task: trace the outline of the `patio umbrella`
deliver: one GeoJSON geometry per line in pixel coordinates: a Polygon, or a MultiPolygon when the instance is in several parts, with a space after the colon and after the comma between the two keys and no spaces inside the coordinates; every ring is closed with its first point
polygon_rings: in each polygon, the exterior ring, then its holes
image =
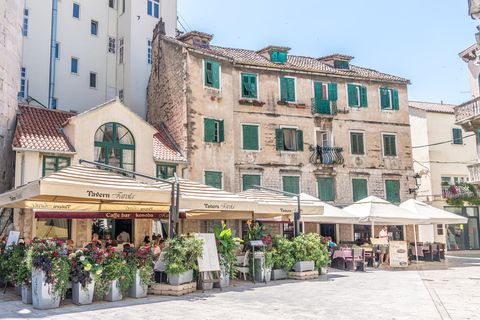
{"type": "Polygon", "coordinates": [[[468,223],[468,218],[437,208],[422,202],[414,199],[410,199],[402,203],[399,207],[406,210],[416,213],[419,217],[423,217],[428,218],[430,223],[435,224],[463,224],[468,223]]]}
{"type": "Polygon", "coordinates": [[[300,199],[302,200],[311,201],[316,203],[316,205],[323,207],[323,215],[302,215],[301,220],[303,222],[319,222],[342,223],[355,223],[359,218],[352,214],[342,210],[336,207],[321,201],[320,199],[304,193],[300,193],[300,199]]]}

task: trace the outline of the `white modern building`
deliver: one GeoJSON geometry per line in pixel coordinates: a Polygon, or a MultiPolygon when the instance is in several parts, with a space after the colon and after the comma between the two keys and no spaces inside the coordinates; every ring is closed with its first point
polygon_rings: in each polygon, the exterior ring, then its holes
{"type": "Polygon", "coordinates": [[[23,35],[22,81],[19,96],[22,102],[63,110],[82,112],[117,96],[136,113],[145,119],[146,107],[146,90],[151,68],[151,37],[154,29],[161,18],[165,23],[165,33],[174,37],[176,32],[177,0],[97,0],[93,1],[77,0],[25,0],[23,35]]]}

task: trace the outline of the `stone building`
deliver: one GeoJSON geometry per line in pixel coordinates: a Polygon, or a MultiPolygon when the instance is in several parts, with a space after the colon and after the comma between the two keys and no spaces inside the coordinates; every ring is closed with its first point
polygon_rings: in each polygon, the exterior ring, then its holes
{"type": "MultiPolygon", "coordinates": [[[[338,54],[317,58],[290,55],[288,47],[270,46],[257,50],[235,49],[211,45],[212,35],[194,31],[176,38],[154,32],[152,47],[152,69],[147,92],[147,121],[154,124],[163,123],[189,161],[184,177],[232,192],[245,190],[256,184],[295,193],[306,193],[340,206],[348,205],[368,195],[374,195],[396,203],[402,202],[412,197],[408,189],[414,186],[407,93],[408,80],[351,64],[353,57],[338,54]]],[[[342,241],[351,241],[369,232],[369,227],[355,227],[351,225],[307,225],[307,231],[318,231],[342,241]]],[[[185,222],[183,232],[205,230],[211,222],[185,222]]],[[[290,232],[288,225],[275,225],[276,233],[290,232]]],[[[391,232],[400,235],[406,232],[404,228],[392,226],[391,232]]],[[[243,222],[232,223],[240,233],[245,232],[243,222]]]]}

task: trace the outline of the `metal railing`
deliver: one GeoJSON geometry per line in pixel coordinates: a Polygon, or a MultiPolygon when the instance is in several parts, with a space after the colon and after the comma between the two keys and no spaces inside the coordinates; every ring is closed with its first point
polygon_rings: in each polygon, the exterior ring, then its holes
{"type": "Polygon", "coordinates": [[[475,116],[480,116],[480,97],[476,97],[478,98],[473,99],[462,104],[454,108],[455,112],[455,120],[456,122],[475,116]]]}
{"type": "Polygon", "coordinates": [[[467,189],[460,187],[462,186],[456,185],[442,185],[442,198],[456,198],[456,197],[461,195],[472,196],[473,194],[472,192],[467,189]]]}
{"type": "Polygon", "coordinates": [[[0,235],[2,235],[8,226],[13,223],[13,209],[11,208],[3,208],[0,215],[0,235]]]}
{"type": "Polygon", "coordinates": [[[317,145],[314,149],[309,161],[313,164],[335,165],[339,165],[344,163],[344,159],[341,153],[343,150],[343,148],[337,147],[318,147],[317,145]]]}
{"type": "Polygon", "coordinates": [[[337,114],[337,101],[323,100],[319,98],[312,98],[311,101],[311,108],[312,114],[330,115],[333,116],[337,114]]]}

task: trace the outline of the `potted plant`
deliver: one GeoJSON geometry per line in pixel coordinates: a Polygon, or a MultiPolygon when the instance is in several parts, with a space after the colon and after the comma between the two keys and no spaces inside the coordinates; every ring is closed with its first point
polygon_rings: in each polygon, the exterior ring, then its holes
{"type": "Polygon", "coordinates": [[[164,258],[165,264],[165,273],[166,271],[170,285],[179,285],[185,283],[193,282],[193,272],[194,270],[198,271],[197,257],[202,256],[203,248],[203,240],[194,238],[194,236],[179,235],[174,238],[170,238],[166,240],[167,245],[165,248],[165,254],[164,258]]]}
{"type": "Polygon", "coordinates": [[[315,261],[318,259],[320,250],[319,245],[319,235],[314,233],[304,234],[303,233],[293,239],[293,253],[295,261],[294,268],[295,272],[302,272],[311,271],[315,270],[315,261]]]}
{"type": "Polygon", "coordinates": [[[7,248],[9,249],[3,249],[0,258],[0,278],[7,283],[12,284],[15,288],[15,293],[22,296],[22,291],[21,284],[17,286],[17,277],[16,272],[19,265],[24,258],[25,254],[25,245],[20,245],[13,244],[7,248]]]}
{"type": "Polygon", "coordinates": [[[20,288],[20,294],[22,297],[22,302],[26,304],[32,304],[31,276],[32,272],[27,266],[26,261],[26,255],[27,247],[24,245],[13,245],[13,251],[9,261],[10,271],[12,278],[10,282],[15,285],[15,289],[20,288]]]}
{"type": "Polygon", "coordinates": [[[141,247],[137,249],[133,249],[131,254],[128,256],[127,260],[133,273],[133,282],[130,288],[129,292],[129,296],[133,298],[142,298],[146,297],[147,293],[148,286],[152,283],[153,268],[155,264],[154,261],[154,255],[149,247],[141,247]]]}
{"type": "Polygon", "coordinates": [[[236,279],[237,269],[235,265],[236,259],[236,251],[240,247],[235,243],[240,242],[244,242],[240,239],[235,237],[236,230],[232,231],[229,227],[228,230],[226,224],[222,223],[222,229],[216,225],[214,225],[213,229],[215,236],[218,254],[220,263],[221,271],[220,275],[221,283],[221,287],[228,287],[230,278],[236,279]]]}
{"type": "Polygon", "coordinates": [[[285,238],[279,235],[274,235],[273,240],[273,245],[275,249],[272,257],[273,261],[273,265],[272,276],[273,280],[286,279],[291,271],[295,262],[292,252],[292,242],[285,238]]]}
{"type": "Polygon", "coordinates": [[[326,274],[327,272],[327,267],[330,262],[330,255],[328,251],[328,247],[329,239],[315,233],[313,233],[309,235],[318,241],[318,250],[314,253],[316,254],[315,261],[315,265],[321,274],[326,274]]]}
{"type": "Polygon", "coordinates": [[[299,103],[297,106],[297,108],[306,108],[306,104],[303,103],[299,103]]]}
{"type": "Polygon", "coordinates": [[[70,255],[68,257],[71,262],[70,276],[72,283],[72,302],[77,305],[82,305],[91,304],[93,300],[95,284],[95,278],[100,276],[102,272],[102,263],[104,259],[103,252],[96,248],[86,251],[78,250],[70,255]]]}
{"type": "MultiPolygon", "coordinates": [[[[249,241],[256,240],[262,240],[264,244],[263,254],[259,253],[259,256],[255,257],[251,254],[249,256],[249,274],[258,281],[263,281],[264,277],[269,282],[271,274],[271,269],[273,265],[272,255],[273,251],[273,247],[271,245],[271,240],[266,241],[268,238],[268,234],[273,230],[265,228],[265,225],[258,222],[253,222],[248,219],[247,224],[248,228],[244,250],[248,250],[252,251],[252,247],[249,241]],[[265,269],[263,269],[263,262],[263,258],[265,261],[265,269]],[[254,263],[253,259],[257,259],[254,263]]],[[[263,249],[256,248],[257,251],[261,251],[263,249]]]]}
{"type": "MultiPolygon", "coordinates": [[[[104,258],[102,267],[103,269],[101,276],[95,279],[95,295],[98,297],[103,297],[103,300],[108,301],[115,301],[122,300],[124,296],[133,282],[133,278],[131,270],[126,260],[127,258],[127,253],[123,253],[112,251],[103,253],[104,258]]],[[[98,253],[93,253],[94,257],[98,257],[98,253]]]]}

